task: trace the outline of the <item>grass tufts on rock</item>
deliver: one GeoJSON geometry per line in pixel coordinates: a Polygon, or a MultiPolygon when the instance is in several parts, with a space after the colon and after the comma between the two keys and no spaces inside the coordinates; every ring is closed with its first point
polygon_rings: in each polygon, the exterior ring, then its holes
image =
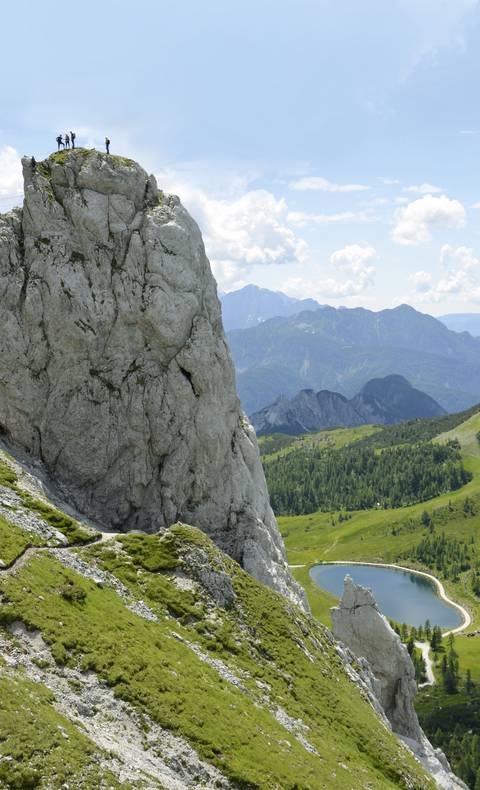
{"type": "Polygon", "coordinates": [[[101,764],[107,755],[97,748],[81,730],[65,717],[55,710],[53,694],[44,686],[29,681],[12,672],[0,675],[0,787],[15,790],[28,790],[32,788],[77,788],[81,790],[127,790],[128,786],[118,781],[112,773],[101,764]]]}
{"type": "Polygon", "coordinates": [[[92,539],[92,531],[85,528],[73,518],[63,513],[48,503],[40,500],[34,497],[22,488],[18,481],[18,477],[15,471],[4,461],[0,461],[0,485],[9,488],[13,491],[21,498],[23,506],[28,510],[38,514],[43,520],[62,533],[68,538],[69,543],[76,544],[89,543],[92,539]]]}

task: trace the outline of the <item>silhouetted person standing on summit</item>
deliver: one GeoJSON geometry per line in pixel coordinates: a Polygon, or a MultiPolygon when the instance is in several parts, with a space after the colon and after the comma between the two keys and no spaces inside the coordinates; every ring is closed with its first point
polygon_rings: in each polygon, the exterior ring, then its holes
{"type": "Polygon", "coordinates": [[[75,147],[76,132],[70,131],[70,136],[72,145],[72,149],[76,148],[75,147]]]}
{"type": "Polygon", "coordinates": [[[36,168],[36,161],[34,156],[32,156],[31,159],[31,164],[32,172],[35,172],[36,168]]]}
{"type": "Polygon", "coordinates": [[[63,138],[62,140],[62,135],[58,135],[56,139],[57,145],[58,145],[58,149],[59,151],[61,147],[64,147],[63,138]]]}
{"type": "Polygon", "coordinates": [[[70,148],[70,138],[67,132],[65,135],[65,148],[70,148]]]}
{"type": "Polygon", "coordinates": [[[108,137],[106,137],[105,140],[105,145],[107,154],[109,155],[110,141],[108,137]]]}

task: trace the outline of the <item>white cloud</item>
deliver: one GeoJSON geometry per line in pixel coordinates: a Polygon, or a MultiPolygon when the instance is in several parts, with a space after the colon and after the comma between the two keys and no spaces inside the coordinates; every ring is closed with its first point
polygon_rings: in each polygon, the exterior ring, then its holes
{"type": "Polygon", "coordinates": [[[474,254],[472,249],[464,246],[462,246],[455,248],[447,244],[442,246],[440,253],[440,260],[441,266],[447,269],[451,269],[452,267],[459,268],[465,271],[470,271],[480,266],[480,260],[474,254]]]}
{"type": "Polygon", "coordinates": [[[23,182],[21,162],[20,156],[14,148],[10,146],[4,146],[0,148],[0,211],[6,211],[12,206],[18,204],[18,197],[23,196],[23,182]]]}
{"type": "Polygon", "coordinates": [[[444,274],[434,284],[432,275],[424,271],[417,272],[410,278],[421,301],[434,302],[439,302],[452,295],[463,302],[480,301],[480,283],[475,271],[480,269],[480,260],[474,253],[472,249],[464,246],[455,248],[450,245],[443,245],[440,252],[440,264],[444,274]]]}
{"type": "Polygon", "coordinates": [[[205,221],[205,231],[206,245],[213,259],[231,260],[246,264],[271,264],[305,261],[307,247],[305,242],[297,237],[294,231],[287,223],[287,203],[282,199],[277,200],[273,194],[265,190],[255,190],[248,192],[236,200],[213,200],[204,195],[203,202],[203,216],[205,221]]]}
{"type": "Polygon", "coordinates": [[[335,266],[348,269],[355,273],[366,271],[368,267],[366,265],[377,257],[376,249],[371,246],[366,245],[352,244],[334,252],[330,257],[330,262],[335,266]]]}
{"type": "Polygon", "coordinates": [[[290,188],[299,191],[314,190],[327,192],[346,193],[365,191],[369,189],[369,186],[358,184],[339,184],[333,183],[322,177],[303,177],[290,184],[290,188]]]}
{"type": "Polygon", "coordinates": [[[367,287],[373,284],[376,270],[371,264],[377,257],[376,249],[368,245],[353,244],[336,251],[330,257],[330,262],[332,266],[346,272],[351,276],[346,280],[340,281],[332,277],[313,281],[309,281],[299,277],[290,277],[280,286],[287,294],[301,298],[310,297],[319,299],[330,298],[344,298],[356,296],[364,292],[367,287]]]}
{"type": "Polygon", "coordinates": [[[396,179],[385,177],[379,177],[379,179],[383,184],[388,185],[398,185],[402,182],[398,179],[396,179]]]}
{"type": "Polygon", "coordinates": [[[355,277],[339,286],[342,294],[344,295],[363,292],[368,285],[373,284],[376,271],[376,267],[370,264],[377,258],[377,252],[372,246],[366,245],[352,244],[334,252],[330,257],[330,263],[336,268],[342,269],[348,271],[355,277]]]}
{"type": "Polygon", "coordinates": [[[444,195],[438,197],[427,195],[395,211],[393,219],[395,224],[392,234],[393,241],[403,245],[420,245],[431,240],[431,229],[435,227],[450,227],[459,228],[465,225],[466,219],[466,213],[464,207],[459,201],[448,198],[444,195]]]}
{"type": "Polygon", "coordinates": [[[480,201],[478,202],[476,202],[470,205],[470,208],[476,209],[480,209],[480,201]]]}
{"type": "Polygon", "coordinates": [[[369,212],[364,211],[360,212],[354,212],[350,211],[340,212],[333,214],[317,214],[298,211],[288,212],[287,218],[290,223],[298,228],[305,227],[310,224],[319,225],[331,223],[346,222],[368,223],[377,221],[376,216],[369,212]]]}
{"type": "Polygon", "coordinates": [[[351,279],[344,282],[340,282],[332,278],[321,280],[310,281],[297,277],[288,278],[281,286],[281,290],[291,296],[299,298],[313,298],[320,300],[327,298],[343,298],[357,295],[363,292],[368,283],[362,275],[357,280],[351,279]]]}
{"type": "Polygon", "coordinates": [[[225,289],[240,287],[248,277],[249,268],[256,265],[275,265],[304,262],[307,258],[308,248],[306,242],[299,237],[288,216],[288,207],[285,199],[278,199],[270,192],[264,189],[250,190],[238,196],[219,199],[207,193],[204,189],[176,179],[175,174],[162,173],[159,179],[162,187],[177,193],[200,225],[204,238],[206,250],[212,264],[212,268],[221,287],[225,289]]]}
{"type": "Polygon", "coordinates": [[[228,292],[232,290],[237,290],[248,284],[250,280],[248,268],[231,261],[218,261],[212,260],[211,263],[213,273],[217,282],[223,292],[228,292]]]}
{"type": "Polygon", "coordinates": [[[438,193],[442,191],[442,188],[428,183],[425,183],[417,185],[412,185],[405,187],[401,190],[408,193],[417,194],[421,194],[425,195],[438,193]]]}

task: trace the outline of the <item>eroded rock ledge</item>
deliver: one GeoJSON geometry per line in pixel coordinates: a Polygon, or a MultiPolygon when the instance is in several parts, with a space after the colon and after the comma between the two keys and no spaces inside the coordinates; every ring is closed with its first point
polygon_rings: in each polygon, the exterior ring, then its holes
{"type": "Polygon", "coordinates": [[[303,597],[286,568],[283,544],[270,506],[254,433],[240,408],[236,392],[234,370],[224,336],[216,287],[198,227],[176,197],[159,192],[155,179],[134,162],[82,149],[53,155],[32,170],[30,159],[24,159],[25,206],[0,217],[0,290],[2,302],[2,324],[0,330],[0,427],[5,437],[40,460],[78,508],[107,527],[123,531],[139,529],[152,533],[180,519],[199,527],[255,577],[300,601],[303,597]]]}

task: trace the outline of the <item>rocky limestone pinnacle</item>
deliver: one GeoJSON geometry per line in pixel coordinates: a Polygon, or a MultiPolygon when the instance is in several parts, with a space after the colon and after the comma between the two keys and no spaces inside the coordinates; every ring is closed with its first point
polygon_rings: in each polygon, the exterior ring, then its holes
{"type": "Polygon", "coordinates": [[[348,574],[344,581],[344,592],[339,607],[331,608],[334,635],[348,646],[356,656],[366,657],[376,678],[379,682],[379,698],[383,709],[395,732],[414,738],[419,738],[421,731],[413,705],[416,690],[415,673],[412,661],[405,646],[378,609],[375,599],[370,589],[355,584],[352,578],[348,574]]]}
{"type": "Polygon", "coordinates": [[[23,159],[25,190],[24,206],[0,217],[0,282],[2,306],[0,337],[0,429],[9,440],[42,460],[53,478],[84,513],[110,529],[155,531],[180,520],[199,527],[255,577],[302,603],[303,597],[286,566],[284,549],[270,505],[254,432],[240,408],[231,358],[225,341],[215,284],[198,227],[177,197],[159,192],[155,179],[133,161],[83,149],[53,155],[33,169],[30,158],[23,159]]]}
{"type": "Polygon", "coordinates": [[[366,659],[373,675],[371,687],[393,731],[401,737],[404,742],[435,780],[438,787],[448,790],[468,790],[465,784],[453,774],[444,753],[432,746],[421,729],[414,707],[414,699],[416,692],[415,670],[407,649],[378,608],[371,590],[355,583],[347,574],[344,581],[344,592],[339,606],[331,609],[334,636],[348,648],[359,659],[366,659]]]}

